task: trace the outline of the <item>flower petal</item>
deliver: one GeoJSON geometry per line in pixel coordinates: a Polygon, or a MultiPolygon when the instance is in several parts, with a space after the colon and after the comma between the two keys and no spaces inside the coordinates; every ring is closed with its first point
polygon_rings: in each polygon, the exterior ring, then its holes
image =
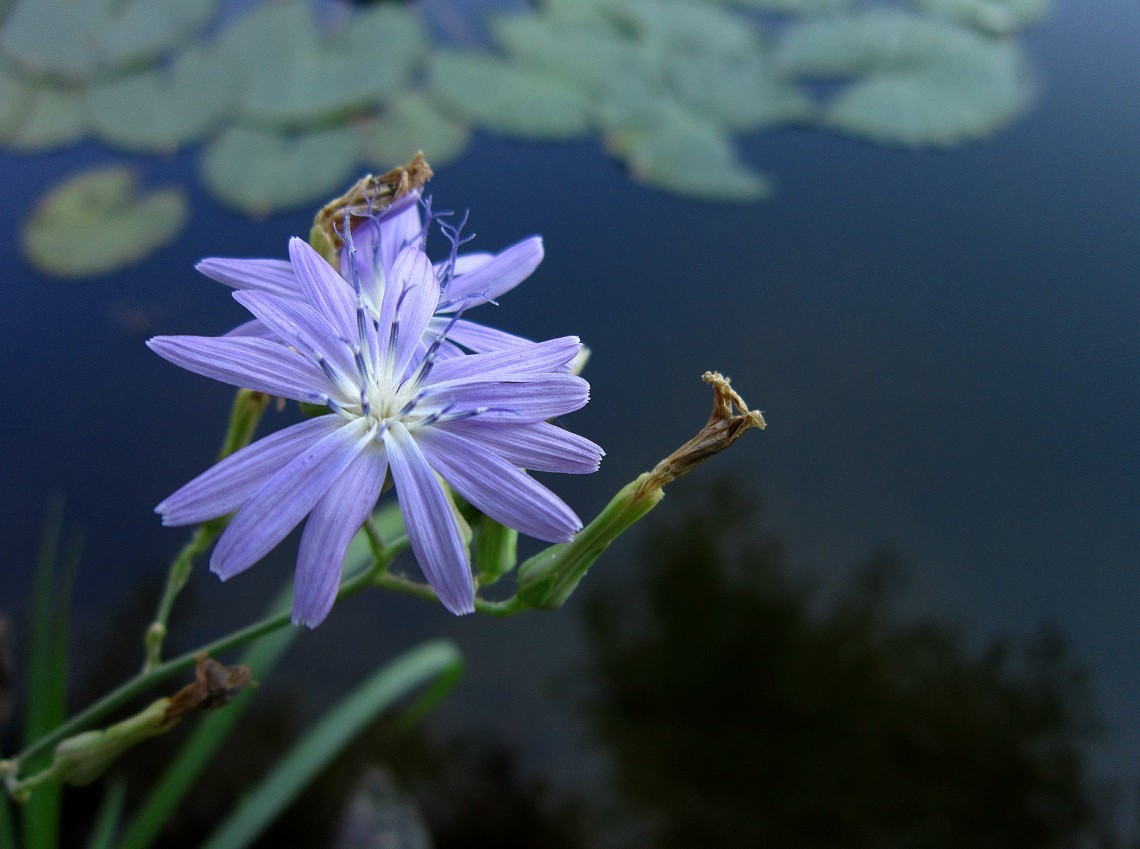
{"type": "Polygon", "coordinates": [[[415,353],[438,303],[439,289],[427,256],[416,247],[406,247],[399,254],[393,267],[391,279],[392,291],[391,296],[397,299],[394,312],[389,313],[387,303],[383,313],[393,315],[393,325],[398,328],[396,333],[394,359],[391,368],[393,374],[402,374],[415,353]]]}
{"type": "Polygon", "coordinates": [[[302,298],[302,292],[292,266],[288,261],[271,259],[247,259],[205,258],[194,267],[201,273],[210,278],[236,289],[261,291],[284,297],[302,298]]]}
{"type": "Polygon", "coordinates": [[[147,346],[164,358],[192,372],[240,387],[282,397],[313,403],[324,403],[325,396],[335,389],[323,372],[308,360],[279,342],[250,336],[231,337],[159,336],[146,341],[147,346]]]}
{"type": "Polygon", "coordinates": [[[289,240],[289,252],[294,270],[305,298],[313,309],[324,316],[335,329],[341,338],[354,340],[357,336],[357,300],[351,285],[340,276],[316,250],[300,238],[294,237],[289,240]]]}
{"type": "Polygon", "coordinates": [[[435,427],[462,437],[480,449],[498,454],[513,465],[534,471],[579,474],[597,471],[604,453],[600,446],[583,437],[543,421],[520,425],[501,422],[488,425],[477,418],[438,423],[435,427]]]}
{"type": "Polygon", "coordinates": [[[307,420],[271,434],[230,455],[180,488],[156,507],[164,525],[175,526],[197,523],[235,512],[278,471],[340,425],[339,417],[330,415],[307,420]]]}
{"type": "MultiPolygon", "coordinates": [[[[285,343],[307,355],[319,355],[328,360],[349,380],[357,375],[356,366],[348,342],[338,337],[335,330],[325,317],[317,312],[306,302],[296,299],[284,299],[257,292],[234,292],[234,298],[262,321],[285,343]]],[[[355,389],[342,385],[342,392],[355,395],[355,389]]]]}
{"type": "Polygon", "coordinates": [[[384,435],[391,470],[410,543],[425,577],[447,609],[458,615],[472,612],[474,608],[474,587],[466,548],[449,500],[442,486],[405,426],[397,421],[384,435]]]}
{"type": "Polygon", "coordinates": [[[255,337],[270,340],[278,340],[277,334],[264,325],[264,323],[257,319],[253,319],[238,326],[222,335],[226,337],[255,337]]]}
{"type": "Polygon", "coordinates": [[[461,273],[457,272],[451,279],[443,296],[445,303],[442,311],[450,311],[462,307],[468,307],[494,299],[512,289],[532,274],[543,259],[544,253],[542,237],[533,236],[507,248],[474,268],[461,273]]]}
{"type": "MultiPolygon", "coordinates": [[[[512,347],[534,344],[531,340],[481,325],[465,319],[458,319],[447,333],[449,340],[471,351],[478,353],[501,350],[512,347]]],[[[436,330],[438,323],[439,333],[447,327],[448,321],[443,318],[435,318],[432,323],[432,329],[436,330]]]]}
{"type": "Polygon", "coordinates": [[[373,442],[366,447],[337,478],[316,504],[308,518],[301,539],[296,569],[292,619],[293,623],[314,627],[324,620],[335,602],[341,577],[344,558],[351,541],[370,514],[379,496],[387,470],[386,453],[381,443],[373,442]]]}
{"type": "Polygon", "coordinates": [[[582,526],[581,520],[565,503],[545,487],[493,452],[472,451],[470,442],[455,434],[434,428],[425,428],[416,434],[416,440],[429,464],[458,492],[481,511],[500,523],[533,537],[549,542],[568,542],[582,526]]]}
{"type": "Polygon", "coordinates": [[[224,580],[247,569],[270,551],[308,514],[337,478],[363,451],[372,438],[366,419],[358,419],[341,425],[315,443],[267,480],[259,490],[250,497],[220,538],[211,558],[211,570],[224,580]]]}
{"type": "Polygon", "coordinates": [[[491,381],[453,381],[425,386],[422,390],[423,401],[453,413],[477,413],[480,419],[485,421],[526,423],[550,419],[580,409],[588,402],[589,384],[583,379],[574,375],[544,374],[535,376],[522,376],[509,382],[491,381]]]}
{"type": "Polygon", "coordinates": [[[568,371],[568,365],[577,355],[582,347],[577,336],[567,336],[561,338],[509,348],[505,350],[450,358],[437,363],[431,373],[431,383],[440,383],[452,380],[504,380],[517,375],[568,371]]]}

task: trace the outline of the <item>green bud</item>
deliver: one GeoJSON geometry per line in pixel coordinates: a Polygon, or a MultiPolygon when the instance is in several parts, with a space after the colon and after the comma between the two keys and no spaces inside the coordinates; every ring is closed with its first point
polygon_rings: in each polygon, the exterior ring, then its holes
{"type": "Polygon", "coordinates": [[[517,547],[518,531],[504,526],[484,514],[478,520],[474,527],[473,559],[480,586],[489,586],[514,568],[517,562],[517,547]]]}
{"type": "Polygon", "coordinates": [[[526,605],[533,608],[552,609],[560,607],[577,586],[590,567],[611,542],[659,503],[664,494],[660,488],[644,489],[642,485],[649,476],[647,472],[625,487],[614,497],[604,510],[569,542],[552,546],[524,562],[519,569],[519,586],[517,597],[526,605]]]}
{"type": "Polygon", "coordinates": [[[590,567],[610,543],[656,506],[664,496],[664,486],[731,445],[745,432],[753,427],[764,428],[766,424],[760,411],[750,411],[744,401],[730,386],[729,380],[716,372],[706,372],[701,378],[715,389],[713,411],[707,423],[695,436],[620,491],[600,514],[569,542],[552,546],[520,565],[517,599],[525,606],[547,609],[560,607],[577,586],[590,567]]]}
{"type": "Polygon", "coordinates": [[[178,721],[168,718],[167,712],[171,699],[163,698],[157,700],[141,712],[105,729],[84,732],[64,740],[57,745],[52,764],[48,771],[52,778],[74,785],[85,785],[95,780],[123,753],[145,739],[165,733],[178,721]]]}

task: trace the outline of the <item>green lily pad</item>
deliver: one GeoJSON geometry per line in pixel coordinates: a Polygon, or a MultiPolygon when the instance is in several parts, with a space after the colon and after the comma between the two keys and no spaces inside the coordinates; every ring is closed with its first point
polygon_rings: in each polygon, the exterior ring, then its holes
{"type": "Polygon", "coordinates": [[[855,0],[729,0],[732,4],[743,7],[750,8],[773,14],[801,16],[810,16],[828,14],[849,10],[855,5],[855,0]]]}
{"type": "Polygon", "coordinates": [[[442,50],[435,53],[430,64],[429,89],[436,101],[450,114],[458,118],[506,135],[542,139],[571,139],[587,135],[590,130],[591,102],[583,91],[569,82],[557,79],[540,70],[528,70],[483,53],[442,50]]]}
{"type": "Polygon", "coordinates": [[[874,10],[863,13],[804,22],[789,29],[776,51],[775,62],[791,74],[816,77],[855,78],[823,106],[819,120],[825,126],[875,141],[908,146],[948,146],[991,134],[1023,113],[1032,99],[1032,86],[1025,54],[1015,42],[993,39],[954,25],[899,10],[874,10]]]}
{"type": "Polygon", "coordinates": [[[5,145],[10,148],[23,151],[43,151],[67,146],[82,140],[88,133],[88,124],[84,102],[84,91],[79,88],[69,88],[35,84],[27,87],[28,99],[24,114],[15,130],[4,139],[5,145]]]}
{"type": "Polygon", "coordinates": [[[303,127],[339,121],[355,112],[383,103],[409,82],[414,71],[426,58],[427,39],[420,17],[411,9],[384,5],[351,15],[337,32],[327,35],[318,30],[311,3],[298,1],[261,7],[230,28],[222,39],[227,52],[244,64],[246,83],[239,106],[246,120],[275,128],[303,127]]]}
{"type": "Polygon", "coordinates": [[[1026,59],[1016,43],[977,38],[913,71],[875,74],[846,86],[826,108],[822,121],[833,128],[877,142],[914,146],[950,146],[989,136],[1024,113],[1032,101],[1033,92],[1026,59]]]}
{"type": "Polygon", "coordinates": [[[772,126],[806,119],[813,113],[813,103],[793,83],[777,77],[765,55],[758,50],[744,55],[732,55],[698,52],[678,51],[667,67],[667,75],[673,92],[681,103],[696,114],[707,116],[713,121],[735,130],[747,130],[762,126],[772,126]]]}
{"type": "Polygon", "coordinates": [[[510,55],[524,66],[539,68],[553,76],[583,87],[593,95],[633,77],[660,76],[658,57],[640,42],[621,33],[610,21],[599,16],[589,19],[567,19],[558,15],[510,14],[494,17],[490,26],[495,39],[510,55]]]}
{"type": "Polygon", "coordinates": [[[457,159],[467,147],[470,137],[470,128],[445,116],[421,93],[406,92],[393,99],[379,116],[362,123],[357,129],[362,159],[368,167],[378,170],[385,170],[398,166],[407,160],[409,151],[422,150],[430,163],[436,168],[457,159]]]}
{"type": "Polygon", "coordinates": [[[753,202],[769,197],[773,190],[767,178],[740,162],[725,132],[707,121],[691,114],[669,101],[661,101],[654,105],[647,104],[638,121],[606,131],[604,138],[608,150],[625,164],[633,178],[643,183],[694,199],[710,201],[753,202]]]}
{"type": "Polygon", "coordinates": [[[202,139],[219,125],[232,111],[237,95],[237,80],[225,60],[225,54],[206,48],[192,48],[180,55],[169,67],[152,69],[93,87],[86,96],[94,132],[106,143],[131,151],[171,152],[188,143],[202,139]]]}
{"type": "Polygon", "coordinates": [[[207,186],[223,204],[254,215],[266,215],[275,211],[301,207],[326,200],[345,187],[356,166],[357,141],[351,128],[341,127],[286,136],[239,125],[226,129],[204,149],[201,164],[203,178],[207,186]]]}
{"type": "Polygon", "coordinates": [[[663,50],[686,48],[696,51],[741,55],[751,51],[755,48],[756,30],[738,14],[705,2],[679,2],[675,0],[594,0],[594,4],[608,17],[622,27],[631,29],[640,39],[657,44],[663,50]]]}
{"type": "Polygon", "coordinates": [[[187,221],[188,207],[184,191],[172,188],[139,195],[135,171],[124,167],[103,167],[84,172],[58,185],[42,198],[25,223],[22,238],[24,252],[30,263],[43,273],[58,277],[77,278],[108,273],[136,263],[174,238],[187,221]]]}
{"type": "Polygon", "coordinates": [[[24,69],[36,74],[72,82],[86,82],[128,67],[154,61],[200,29],[216,10],[219,0],[19,0],[5,21],[0,36],[0,46],[11,59],[24,69]]]}
{"type": "Polygon", "coordinates": [[[1011,35],[1042,19],[1048,11],[1049,0],[908,0],[912,5],[923,12],[960,23],[993,35],[1011,35]]]}
{"type": "Polygon", "coordinates": [[[23,122],[32,104],[32,94],[27,83],[23,77],[0,65],[0,141],[16,133],[23,122]]]}

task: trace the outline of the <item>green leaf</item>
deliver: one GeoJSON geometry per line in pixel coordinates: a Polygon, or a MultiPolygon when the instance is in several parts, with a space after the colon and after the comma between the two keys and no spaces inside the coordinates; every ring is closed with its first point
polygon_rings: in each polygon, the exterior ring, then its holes
{"type": "Polygon", "coordinates": [[[451,688],[462,672],[462,660],[458,650],[450,641],[436,640],[422,645],[405,653],[375,673],[325,715],[318,724],[240,804],[236,810],[206,843],[204,849],[241,849],[249,845],[349,742],[380,714],[416,688],[434,682],[432,687],[412,710],[414,716],[429,708],[451,688]]]}
{"type": "MultiPolygon", "coordinates": [[[[61,567],[60,544],[62,521],[62,505],[57,503],[52,509],[45,524],[40,552],[34,573],[27,685],[28,689],[24,725],[24,744],[37,739],[66,720],[67,649],[70,584],[78,559],[78,548],[71,545],[61,567]]],[[[38,788],[23,808],[22,822],[26,849],[56,849],[59,842],[62,787],[55,783],[38,788]]],[[[45,765],[46,759],[22,766],[30,771],[45,765]]]]}
{"type": "Polygon", "coordinates": [[[188,213],[185,193],[173,188],[140,195],[137,190],[137,175],[127,167],[102,167],[81,173],[55,187],[41,199],[24,225],[22,244],[26,257],[38,270],[54,276],[75,278],[107,273],[137,262],[172,239],[184,226],[188,213]]]}
{"type": "MultiPolygon", "coordinates": [[[[117,849],[144,849],[151,846],[171,817],[249,707],[255,692],[248,687],[222,710],[215,711],[200,721],[194,732],[167,768],[134,817],[117,849]]],[[[299,634],[299,628],[289,627],[275,632],[254,643],[244,654],[240,662],[250,667],[256,680],[264,678],[276,664],[299,634]]],[[[291,595],[291,587],[272,604],[268,615],[288,609],[291,595]]]]}
{"type": "Polygon", "coordinates": [[[125,780],[121,777],[116,777],[106,783],[103,799],[101,804],[86,849],[111,849],[122,812],[126,788],[125,780]]]}
{"type": "Polygon", "coordinates": [[[87,135],[88,127],[85,111],[83,89],[76,87],[62,87],[40,84],[29,84],[26,90],[27,101],[18,124],[4,138],[5,146],[21,151],[42,151],[68,146],[81,140],[87,135]]]}

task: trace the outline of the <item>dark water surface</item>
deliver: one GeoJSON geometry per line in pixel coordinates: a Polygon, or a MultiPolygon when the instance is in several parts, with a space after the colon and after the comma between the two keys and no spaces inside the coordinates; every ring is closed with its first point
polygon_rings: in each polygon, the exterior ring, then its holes
{"type": "MultiPolygon", "coordinates": [[[[631,184],[595,145],[526,145],[479,136],[466,158],[438,170],[431,187],[440,206],[470,208],[476,247],[495,250],[536,231],[546,239],[547,259],[535,276],[483,321],[536,338],[578,333],[591,348],[592,402],[564,423],[603,445],[608,454],[597,476],[550,481],[584,517],[591,517],[616,489],[689,436],[707,417],[706,368],[722,370],[771,425],[677,485],[691,506],[726,476],[747,499],[764,503],[761,526],[778,534],[797,573],[814,575],[831,593],[841,593],[848,567],[886,546],[910,569],[904,615],[939,615],[975,647],[992,635],[1024,637],[1047,619],[1059,623],[1075,659],[1086,667],[1108,734],[1092,751],[1096,772],[1132,796],[1140,753],[1140,562],[1140,129],[1139,9],[1132,0],[1067,1],[1026,38],[1040,78],[1040,100],[1032,114],[990,140],[946,152],[905,152],[795,129],[743,139],[744,158],[776,177],[780,194],[761,206],[700,205],[631,184]]],[[[231,392],[161,361],[141,344],[152,333],[221,333],[243,317],[226,290],[192,271],[201,256],[284,256],[287,237],[308,232],[309,212],[255,222],[224,211],[194,187],[192,223],[180,241],[133,270],[81,285],[44,279],[20,263],[13,235],[3,261],[6,307],[0,313],[0,353],[4,390],[0,610],[22,608],[40,525],[52,493],[66,493],[68,522],[86,533],[76,628],[85,641],[105,638],[107,617],[146,582],[155,583],[185,533],[160,527],[152,506],[212,461],[231,392]]],[[[354,599],[305,640],[281,678],[314,708],[326,704],[386,656],[436,634],[456,638],[469,659],[468,676],[439,715],[439,729],[509,742],[527,768],[575,790],[602,779],[607,761],[574,706],[585,656],[581,598],[561,612],[502,621],[454,617],[415,600],[371,594],[354,599]]],[[[14,235],[33,200],[58,179],[85,165],[132,160],[154,181],[194,185],[195,153],[159,162],[86,147],[34,158],[0,155],[6,197],[0,225],[14,235]]],[[[291,568],[286,551],[223,588],[201,569],[181,639],[186,645],[254,617],[291,568]]],[[[643,532],[607,552],[584,588],[642,603],[634,560],[643,532]]],[[[1132,806],[1123,804],[1115,818],[1127,826],[1132,806]]]]}

